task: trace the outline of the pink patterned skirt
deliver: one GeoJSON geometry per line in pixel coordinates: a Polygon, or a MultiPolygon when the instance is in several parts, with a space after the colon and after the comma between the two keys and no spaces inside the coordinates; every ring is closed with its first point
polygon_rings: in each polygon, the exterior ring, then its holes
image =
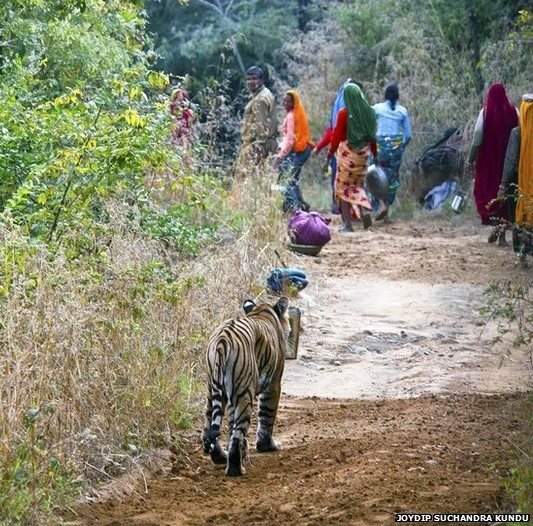
{"type": "Polygon", "coordinates": [[[372,206],[364,189],[364,184],[367,171],[367,162],[369,154],[369,145],[359,149],[351,148],[345,140],[339,144],[337,152],[337,168],[335,184],[335,193],[337,200],[351,203],[353,214],[356,218],[360,218],[360,207],[368,210],[372,210],[372,206]]]}

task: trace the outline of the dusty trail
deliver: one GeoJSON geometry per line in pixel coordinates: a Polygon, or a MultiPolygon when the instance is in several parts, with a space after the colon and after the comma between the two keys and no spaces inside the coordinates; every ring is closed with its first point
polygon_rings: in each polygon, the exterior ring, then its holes
{"type": "Polygon", "coordinates": [[[298,362],[289,362],[285,380],[285,392],[299,396],[315,395],[342,398],[394,398],[439,393],[502,393],[526,389],[531,373],[528,356],[506,343],[494,347],[493,341],[498,332],[496,323],[487,324],[480,316],[480,309],[487,301],[484,295],[487,286],[496,281],[523,277],[526,272],[517,265],[511,249],[488,245],[486,229],[472,225],[453,227],[441,221],[418,224],[403,223],[375,227],[372,231],[343,235],[325,248],[319,259],[305,260],[311,275],[311,286],[302,293],[300,305],[305,312],[305,331],[298,362]]]}
{"type": "Polygon", "coordinates": [[[298,258],[295,263],[309,271],[313,283],[298,302],[305,312],[299,359],[288,363],[277,435],[284,447],[280,453],[263,455],[251,454],[247,477],[237,480],[227,478],[198,451],[198,431],[189,435],[185,450],[170,475],[150,480],[134,495],[122,501],[114,500],[79,507],[75,523],[112,526],[245,525],[360,525],[393,524],[393,512],[496,512],[502,505],[501,478],[511,466],[513,447],[524,439],[524,393],[528,388],[531,372],[527,354],[503,344],[499,347],[490,344],[496,328],[482,326],[478,314],[484,287],[493,281],[525,272],[515,267],[511,250],[486,245],[486,234],[479,227],[430,222],[421,224],[396,224],[336,237],[317,259],[298,258]]]}

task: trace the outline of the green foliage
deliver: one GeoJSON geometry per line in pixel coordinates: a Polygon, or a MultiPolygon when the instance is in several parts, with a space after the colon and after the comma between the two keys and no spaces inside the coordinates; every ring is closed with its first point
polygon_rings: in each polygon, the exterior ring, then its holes
{"type": "Polygon", "coordinates": [[[525,36],[530,38],[533,37],[533,9],[523,9],[519,11],[518,24],[517,23],[518,30],[522,32],[525,36]]]}
{"type": "Polygon", "coordinates": [[[0,515],[3,525],[37,523],[41,513],[49,513],[55,510],[55,502],[74,496],[76,490],[76,486],[69,468],[61,460],[54,456],[43,436],[46,428],[51,422],[55,410],[52,405],[45,405],[38,408],[33,408],[27,411],[24,417],[24,433],[7,458],[3,456],[0,466],[0,515]]]}
{"type": "Polygon", "coordinates": [[[177,380],[178,390],[179,394],[176,398],[174,406],[170,416],[170,421],[175,425],[177,429],[189,429],[194,421],[194,416],[191,412],[191,400],[194,394],[200,390],[199,382],[197,381],[191,376],[182,375],[177,380]]]}
{"type": "MultiPolygon", "coordinates": [[[[525,513],[533,513],[533,463],[531,458],[526,456],[518,466],[512,469],[507,480],[505,485],[507,494],[515,504],[518,512],[525,513]]],[[[533,449],[530,444],[530,452],[533,452],[533,449]]]]}
{"type": "Polygon", "coordinates": [[[8,22],[2,28],[2,39],[13,44],[1,50],[0,95],[3,101],[0,112],[0,209],[7,218],[24,227],[27,234],[55,244],[69,243],[67,254],[73,257],[90,252],[109,219],[104,204],[109,199],[127,195],[130,205],[137,204],[141,211],[143,227],[148,234],[185,254],[195,255],[204,243],[213,237],[215,229],[205,203],[216,192],[224,194],[209,178],[198,179],[193,185],[191,177],[177,177],[183,168],[178,152],[168,147],[170,121],[166,105],[167,75],[150,70],[151,51],[145,51],[144,20],[134,2],[89,0],[82,2],[61,3],[62,10],[53,4],[37,1],[31,2],[11,2],[0,7],[8,22]],[[145,189],[145,178],[174,172],[173,190],[182,189],[180,203],[169,208],[154,205],[153,199],[145,189]],[[73,231],[84,233],[74,238],[69,233],[73,231]]]}
{"type": "Polygon", "coordinates": [[[161,240],[168,246],[189,255],[197,255],[202,244],[214,237],[215,230],[214,226],[199,226],[191,220],[191,209],[190,205],[176,205],[171,207],[161,214],[148,208],[142,223],[144,229],[155,239],[161,240]]]}
{"type": "Polygon", "coordinates": [[[371,80],[393,76],[404,77],[406,72],[395,71],[395,66],[401,56],[419,46],[428,50],[437,70],[441,67],[441,76],[434,79],[445,85],[453,85],[455,76],[462,79],[461,86],[467,81],[474,92],[480,93],[486,83],[493,80],[487,70],[483,70],[483,53],[487,46],[502,39],[518,20],[524,20],[526,10],[520,11],[528,2],[517,0],[476,0],[468,3],[463,0],[437,0],[423,3],[416,1],[380,0],[370,3],[359,0],[353,0],[338,8],[337,17],[356,58],[352,71],[361,80],[371,80]]]}
{"type": "MultiPolygon", "coordinates": [[[[533,365],[533,353],[532,349],[533,337],[533,311],[532,284],[528,279],[521,282],[512,282],[494,283],[486,291],[486,304],[481,313],[498,323],[499,334],[498,341],[505,336],[513,336],[513,345],[522,345],[529,349],[531,362],[533,365]]],[[[523,444],[517,445],[517,460],[515,466],[510,472],[505,482],[506,494],[518,512],[533,513],[533,433],[529,433],[530,440],[523,444]]],[[[533,431],[533,399],[530,394],[528,399],[524,401],[526,408],[525,412],[529,428],[533,431]]]]}
{"type": "Polygon", "coordinates": [[[391,20],[387,20],[386,14],[387,10],[391,3],[383,2],[379,4],[373,3],[367,3],[364,5],[358,5],[356,10],[353,6],[342,6],[339,10],[337,15],[342,28],[356,42],[367,47],[372,48],[383,42],[389,36],[391,20]]]}
{"type": "Polygon", "coordinates": [[[533,341],[533,302],[531,284],[527,282],[520,282],[508,281],[493,284],[485,291],[486,301],[486,305],[482,308],[481,313],[488,318],[497,321],[499,332],[501,336],[512,334],[514,338],[514,345],[520,345],[525,344],[529,347],[533,341]]]}
{"type": "Polygon", "coordinates": [[[221,79],[227,77],[232,78],[234,87],[241,87],[242,69],[256,63],[279,65],[280,59],[276,52],[289,34],[297,26],[296,2],[252,0],[229,1],[191,0],[179,3],[174,0],[146,0],[146,7],[149,18],[149,30],[155,34],[155,48],[160,57],[158,67],[179,76],[189,76],[193,83],[193,89],[199,88],[211,78],[221,79]]]}
{"type": "Polygon", "coordinates": [[[221,211],[226,210],[225,199],[227,193],[218,180],[209,176],[199,174],[195,177],[185,176],[175,182],[174,187],[180,189],[181,193],[180,202],[169,206],[162,210],[157,209],[150,205],[149,199],[145,199],[141,211],[141,218],[140,223],[143,230],[154,239],[162,241],[167,247],[171,247],[183,255],[197,255],[201,247],[214,239],[216,234],[221,211]]]}
{"type": "Polygon", "coordinates": [[[179,160],[166,144],[170,122],[165,108],[163,91],[169,82],[164,75],[150,71],[143,33],[144,20],[132,2],[88,0],[82,2],[72,2],[62,10],[47,2],[24,3],[25,7],[18,9],[18,2],[9,2],[1,7],[7,22],[2,28],[2,39],[13,44],[3,50],[0,77],[0,96],[4,102],[0,109],[0,181],[0,209],[26,228],[28,234],[57,243],[68,229],[82,227],[89,231],[106,218],[100,215],[102,201],[128,191],[137,191],[143,186],[146,173],[179,168],[179,160]]]}
{"type": "MultiPolygon", "coordinates": [[[[72,481],[83,473],[85,460],[93,454],[90,427],[105,429],[104,451],[123,443],[136,445],[126,432],[133,433],[141,446],[154,444],[170,426],[185,427],[191,422],[190,400],[194,382],[181,379],[191,360],[180,357],[181,345],[198,346],[206,335],[194,323],[178,334],[175,327],[188,311],[188,296],[203,289],[203,276],[178,275],[174,264],[179,257],[196,255],[215,238],[221,218],[239,227],[240,217],[225,204],[227,195],[219,181],[197,169],[194,150],[183,164],[183,152],[168,144],[171,121],[167,110],[169,77],[150,68],[153,55],[145,35],[145,22],[139,2],[120,0],[8,0],[0,4],[0,223],[0,300],[2,304],[0,368],[4,375],[0,388],[0,397],[9,409],[0,411],[0,523],[34,524],[66,504],[79,487],[72,481]]],[[[115,465],[99,458],[99,472],[115,465]]]]}

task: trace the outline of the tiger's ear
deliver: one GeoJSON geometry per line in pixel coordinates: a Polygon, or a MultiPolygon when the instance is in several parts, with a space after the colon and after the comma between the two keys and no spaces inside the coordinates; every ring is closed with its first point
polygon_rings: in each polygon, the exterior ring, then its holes
{"type": "Polygon", "coordinates": [[[284,317],[288,309],[289,303],[289,301],[287,297],[281,297],[278,301],[273,307],[276,312],[280,318],[284,317]]]}
{"type": "Polygon", "coordinates": [[[243,309],[245,313],[245,314],[249,314],[256,306],[255,302],[253,300],[249,299],[248,299],[243,302],[243,309]]]}

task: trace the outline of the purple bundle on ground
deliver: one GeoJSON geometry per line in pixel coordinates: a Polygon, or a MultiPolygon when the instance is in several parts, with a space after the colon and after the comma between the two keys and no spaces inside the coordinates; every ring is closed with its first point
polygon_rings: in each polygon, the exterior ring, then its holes
{"type": "Polygon", "coordinates": [[[331,238],[331,234],[328,224],[328,220],[316,212],[306,212],[299,210],[294,213],[291,217],[288,224],[289,236],[292,242],[296,244],[322,246],[329,242],[331,238]]]}

